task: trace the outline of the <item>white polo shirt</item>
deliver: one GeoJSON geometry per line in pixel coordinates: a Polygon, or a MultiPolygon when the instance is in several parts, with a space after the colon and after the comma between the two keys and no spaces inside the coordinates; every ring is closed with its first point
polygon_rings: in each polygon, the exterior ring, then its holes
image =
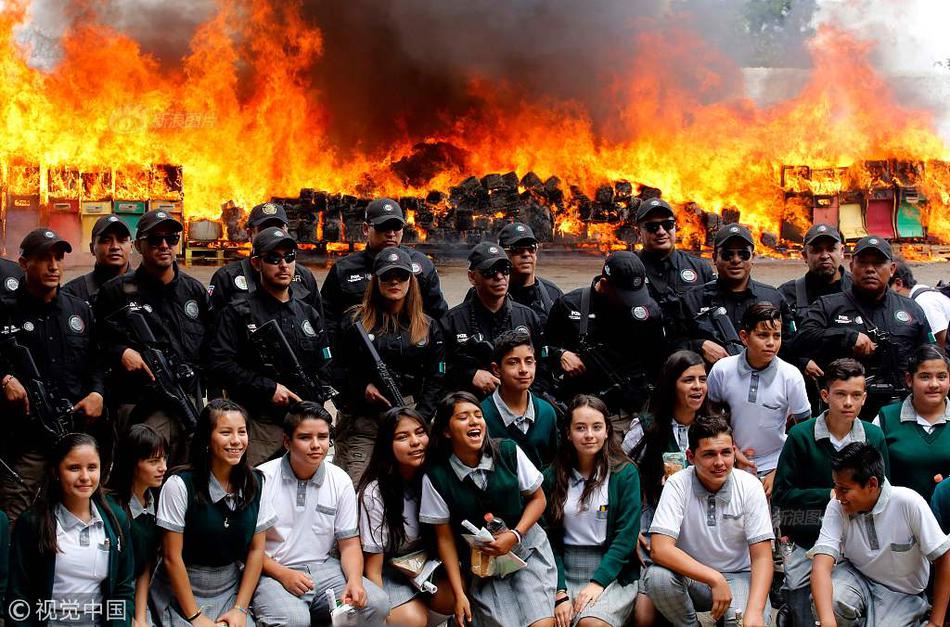
{"type": "Polygon", "coordinates": [[[55,559],[53,586],[51,595],[56,604],[72,602],[73,607],[78,601],[80,609],[86,604],[101,604],[101,583],[109,574],[110,547],[103,521],[96,506],[91,505],[91,519],[87,524],[77,517],[60,504],[56,506],[55,512],[57,545],[59,550],[55,559]]]}
{"type": "Polygon", "coordinates": [[[712,402],[729,404],[734,442],[740,450],[755,449],[754,461],[759,473],[769,472],[775,469],[786,438],[785,428],[789,415],[801,420],[810,417],[811,411],[803,376],[796,367],[775,356],[765,369],[756,370],[749,366],[745,352],[721,359],[714,364],[707,377],[708,397],[712,402]]]}
{"type": "MultiPolygon", "coordinates": [[[[628,456],[641,441],[645,434],[643,424],[640,418],[634,418],[622,442],[622,449],[628,456]]],[[[671,425],[671,430],[673,437],[682,453],[685,453],[688,448],[688,425],[684,425],[678,422],[673,418],[671,425]]]]}
{"type": "Polygon", "coordinates": [[[945,554],[950,547],[950,538],[942,532],[929,506],[917,492],[909,488],[892,486],[885,478],[878,501],[870,512],[852,516],[845,513],[837,499],[832,499],[826,508],[819,537],[814,546],[807,554],[811,559],[817,554],[831,555],[836,561],[847,560],[866,577],[896,591],[913,595],[920,594],[927,586],[931,562],[945,554]]]}
{"type": "Polygon", "coordinates": [[[283,566],[292,567],[327,560],[337,541],[359,536],[356,496],[352,481],[345,471],[329,462],[321,463],[314,475],[309,480],[298,480],[290,466],[289,453],[280,458],[269,461],[258,467],[265,477],[263,500],[267,500],[276,517],[276,522],[266,533],[265,553],[283,566]]]}
{"type": "MultiPolygon", "coordinates": [[[[156,526],[178,533],[183,533],[185,528],[185,521],[188,505],[188,497],[187,488],[179,475],[172,475],[163,486],[160,495],[156,521],[156,526]]],[[[224,498],[226,507],[233,511],[237,509],[237,498],[241,493],[226,493],[214,475],[210,473],[209,486],[209,496],[212,503],[217,503],[224,498]]],[[[264,531],[274,524],[275,516],[273,511],[266,502],[262,494],[254,533],[264,531]]]]}
{"type": "MultiPolygon", "coordinates": [[[[363,551],[367,553],[385,553],[389,542],[389,532],[384,513],[384,507],[382,498],[380,494],[378,482],[374,480],[368,484],[360,499],[360,510],[359,521],[360,535],[363,551]]],[[[395,548],[395,555],[401,555],[418,542],[421,536],[419,518],[419,497],[407,491],[404,495],[402,505],[404,541],[402,545],[395,548]]]]}
{"type": "Polygon", "coordinates": [[[586,506],[582,508],[580,500],[585,486],[585,479],[576,469],[572,469],[564,506],[563,524],[564,534],[563,540],[565,545],[576,546],[601,546],[606,542],[607,522],[609,507],[608,491],[609,485],[609,474],[601,486],[591,494],[586,506]]]}
{"type": "Polygon", "coordinates": [[[927,286],[919,283],[910,290],[909,297],[919,305],[925,314],[931,329],[932,333],[936,334],[947,329],[950,322],[950,299],[937,291],[933,291],[927,286]]]}
{"type": "Polygon", "coordinates": [[[751,570],[750,545],[774,538],[769,508],[761,482],[752,474],[733,470],[720,490],[714,494],[705,489],[695,474],[695,467],[691,466],[670,476],[663,489],[649,533],[665,535],[676,539],[676,546],[701,563],[722,572],[742,572],[751,570]]]}

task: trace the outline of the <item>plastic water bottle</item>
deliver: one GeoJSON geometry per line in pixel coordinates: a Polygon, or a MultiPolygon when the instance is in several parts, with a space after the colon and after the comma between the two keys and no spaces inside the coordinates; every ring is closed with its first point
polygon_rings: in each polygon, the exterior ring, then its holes
{"type": "Polygon", "coordinates": [[[500,534],[508,530],[508,528],[503,520],[499,518],[495,518],[492,513],[486,513],[484,517],[486,529],[496,537],[500,534]]]}

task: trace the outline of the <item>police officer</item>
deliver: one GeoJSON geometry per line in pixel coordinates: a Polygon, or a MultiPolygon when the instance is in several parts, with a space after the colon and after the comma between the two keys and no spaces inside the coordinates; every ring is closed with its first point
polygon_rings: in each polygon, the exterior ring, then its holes
{"type": "Polygon", "coordinates": [[[509,280],[509,295],[515,301],[531,308],[537,313],[542,323],[546,321],[548,313],[556,300],[563,296],[563,292],[552,282],[536,274],[538,257],[539,243],[531,228],[525,224],[516,222],[505,225],[499,233],[499,243],[506,252],[512,264],[512,270],[509,280]]]}
{"type": "Polygon", "coordinates": [[[820,297],[809,310],[793,341],[795,353],[813,355],[821,368],[840,357],[852,357],[862,362],[868,373],[867,398],[860,415],[867,420],[872,419],[883,405],[903,397],[905,392],[903,372],[904,366],[916,348],[923,343],[932,343],[933,339],[925,314],[915,302],[888,289],[889,281],[894,271],[893,255],[890,244],[882,237],[868,236],[859,240],[855,246],[850,265],[853,282],[849,290],[820,297]]]}
{"type": "Polygon", "coordinates": [[[33,373],[28,372],[20,354],[12,350],[11,340],[28,349],[40,375],[40,381],[47,392],[47,399],[57,415],[49,417],[60,423],[63,433],[86,428],[103,416],[104,387],[95,344],[95,325],[92,311],[88,303],[59,289],[65,254],[72,251],[71,245],[47,227],[30,231],[22,242],[19,262],[26,276],[16,290],[0,299],[0,314],[3,324],[0,372],[5,408],[7,458],[26,485],[19,484],[5,472],[0,480],[0,506],[13,520],[30,505],[44,474],[45,454],[57,437],[55,424],[43,426],[40,422],[36,397],[31,398],[27,389],[33,373]],[[62,416],[55,409],[63,409],[62,416]]]}
{"type": "Polygon", "coordinates": [[[556,392],[566,402],[579,393],[599,395],[608,405],[617,436],[621,439],[632,418],[643,408],[666,351],[662,314],[658,304],[652,299],[646,286],[646,271],[639,257],[630,251],[619,251],[610,254],[605,261],[601,274],[594,278],[590,286],[568,292],[552,307],[544,333],[555,365],[556,392]]]}
{"type": "Polygon", "coordinates": [[[229,397],[245,407],[250,415],[247,460],[255,466],[269,459],[282,450],[283,436],[282,424],[289,405],[303,400],[314,401],[319,399],[308,398],[304,389],[265,366],[250,334],[268,321],[275,320],[305,371],[319,382],[331,355],[321,312],[295,294],[303,288],[294,281],[297,244],[284,228],[272,226],[261,230],[254,238],[250,263],[257,276],[255,280],[258,287],[245,298],[233,300],[220,314],[214,336],[210,343],[208,361],[209,373],[215,383],[223,387],[229,397]]]}
{"type": "Polygon", "coordinates": [[[0,258],[0,295],[11,293],[17,289],[24,276],[23,270],[18,263],[4,258],[0,258]]]}
{"type": "Polygon", "coordinates": [[[672,326],[683,320],[682,298],[687,292],[712,280],[714,276],[709,262],[676,248],[676,223],[674,211],[667,202],[657,197],[641,202],[637,210],[635,231],[642,247],[638,254],[646,270],[646,280],[650,295],[660,306],[663,311],[669,337],[680,335],[682,330],[672,326]]]}
{"type": "Polygon", "coordinates": [[[95,259],[95,265],[93,271],[73,279],[63,286],[63,291],[91,303],[101,287],[107,281],[131,270],[131,254],[132,248],[131,233],[127,225],[115,215],[107,215],[99,218],[93,226],[89,248],[95,259]]]}
{"type": "MultiPolygon", "coordinates": [[[[375,256],[385,247],[400,246],[405,222],[402,210],[396,201],[386,198],[380,198],[372,201],[367,205],[363,227],[363,234],[366,239],[365,250],[348,255],[336,262],[327,275],[321,290],[328,331],[333,341],[343,321],[345,311],[361,302],[371,277],[375,256]]],[[[412,260],[412,266],[422,291],[423,307],[426,314],[437,320],[445,314],[448,308],[442,294],[438,273],[429,258],[420,252],[406,248],[412,260]]]]}
{"type": "MultiPolygon", "coordinates": [[[[209,285],[212,309],[216,316],[237,296],[253,292],[258,286],[259,273],[254,270],[249,259],[234,260],[214,272],[209,285]]],[[[248,218],[246,227],[252,240],[260,232],[269,227],[279,227],[286,230],[288,221],[284,208],[280,205],[268,202],[254,206],[248,218]]],[[[299,300],[304,300],[322,314],[323,306],[316,279],[310,270],[303,265],[295,264],[296,269],[293,278],[295,297],[299,300]]]]}
{"type": "Polygon", "coordinates": [[[688,329],[687,338],[679,340],[679,346],[701,354],[710,365],[727,355],[727,339],[717,328],[711,315],[724,309],[733,329],[737,332],[746,309],[757,302],[770,302],[782,311],[784,339],[792,333],[792,315],[787,303],[777,289],[751,279],[754,255],[754,238],[747,227],[737,224],[723,226],[717,233],[714,240],[714,261],[718,274],[717,278],[689,291],[684,297],[685,313],[684,328],[688,329]]]}
{"type": "MultiPolygon", "coordinates": [[[[491,242],[482,242],[475,246],[468,257],[469,265],[468,278],[474,289],[472,296],[448,311],[441,321],[446,348],[447,375],[445,384],[453,390],[467,390],[481,399],[492,393],[500,382],[490,371],[494,339],[505,330],[521,329],[530,333],[539,363],[546,356],[542,326],[536,312],[508,297],[508,288],[511,271],[511,263],[501,246],[491,242]]],[[[542,390],[546,387],[545,376],[540,372],[536,378],[535,387],[542,390]]]]}
{"type": "MultiPolygon", "coordinates": [[[[129,330],[126,315],[134,308],[144,316],[150,328],[177,372],[189,369],[199,373],[206,329],[210,316],[207,290],[200,282],[180,269],[175,260],[176,250],[181,238],[182,224],[165,211],[149,211],[143,215],[137,227],[134,245],[143,260],[134,271],[119,276],[101,287],[94,302],[99,340],[107,366],[113,370],[110,385],[117,403],[116,420],[117,433],[121,437],[130,423],[146,422],[171,442],[170,463],[178,463],[186,459],[188,436],[183,430],[180,412],[151,383],[154,378],[129,330]]],[[[201,396],[197,376],[183,382],[187,392],[197,398],[201,396]]]]}

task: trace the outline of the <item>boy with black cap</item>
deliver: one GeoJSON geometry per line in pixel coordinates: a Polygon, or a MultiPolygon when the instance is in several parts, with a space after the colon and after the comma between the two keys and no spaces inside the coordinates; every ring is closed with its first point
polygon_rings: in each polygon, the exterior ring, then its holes
{"type": "MultiPolygon", "coordinates": [[[[197,373],[200,369],[207,326],[210,320],[207,290],[199,281],[179,269],[175,260],[177,247],[181,238],[182,224],[164,210],[147,211],[139,221],[134,245],[143,260],[137,269],[109,281],[100,288],[94,303],[97,324],[98,342],[107,366],[112,369],[111,389],[115,390],[116,414],[116,431],[120,438],[130,423],[144,422],[156,429],[171,443],[170,464],[184,461],[190,436],[183,431],[181,412],[150,384],[155,380],[129,332],[126,313],[134,307],[143,315],[156,338],[164,347],[166,357],[180,370],[188,367],[197,373]]],[[[199,385],[186,391],[193,396],[200,396],[199,385]]]]}
{"type": "Polygon", "coordinates": [[[89,248],[90,252],[95,258],[95,265],[93,271],[73,279],[63,286],[63,291],[91,303],[101,287],[107,281],[131,270],[130,260],[132,248],[131,233],[127,225],[115,215],[107,215],[99,218],[93,226],[89,248]]]}
{"type": "Polygon", "coordinates": [[[686,318],[682,324],[687,330],[687,337],[680,339],[679,346],[701,354],[708,363],[712,364],[729,354],[726,348],[726,338],[721,336],[708,315],[697,319],[698,315],[715,308],[723,308],[737,331],[746,310],[757,302],[770,302],[781,311],[783,338],[787,339],[792,333],[792,314],[781,293],[775,288],[751,279],[755,242],[749,229],[741,224],[724,225],[716,234],[714,242],[714,261],[718,275],[716,279],[694,289],[687,293],[684,300],[686,318]]]}
{"type": "Polygon", "coordinates": [[[557,395],[566,402],[580,393],[598,395],[610,408],[617,436],[622,439],[632,418],[642,409],[666,352],[662,314],[658,305],[649,295],[644,267],[638,256],[629,251],[619,251],[610,254],[605,261],[601,274],[594,278],[590,287],[580,288],[566,294],[551,308],[545,331],[555,366],[556,378],[560,374],[557,395]]]}
{"type": "MultiPolygon", "coordinates": [[[[249,259],[234,260],[213,273],[208,289],[212,308],[216,316],[235,298],[252,292],[260,286],[257,282],[259,275],[252,267],[249,259]]],[[[269,227],[278,227],[287,230],[288,219],[284,209],[280,204],[268,202],[257,205],[250,212],[246,225],[249,236],[253,240],[259,232],[269,227]]],[[[323,306],[316,279],[310,270],[297,263],[293,281],[297,298],[305,301],[323,315],[323,306]]]]}
{"type": "Polygon", "coordinates": [[[536,275],[538,256],[539,242],[529,225],[518,222],[506,224],[499,233],[499,244],[506,252],[512,264],[512,270],[510,278],[509,293],[513,300],[531,308],[537,313],[543,325],[553,303],[564,294],[554,283],[536,275]]]}
{"type": "Polygon", "coordinates": [[[230,398],[245,407],[250,415],[247,461],[253,466],[268,460],[283,449],[283,419],[289,406],[302,400],[313,401],[318,399],[305,397],[305,392],[266,367],[250,339],[250,333],[272,319],[276,321],[306,372],[319,376],[326,367],[331,355],[322,317],[319,311],[296,296],[297,287],[293,283],[297,243],[282,227],[266,227],[254,237],[250,263],[256,274],[259,287],[244,298],[231,301],[220,314],[213,338],[210,343],[208,359],[209,373],[214,383],[222,386],[230,398]]]}
{"type": "Polygon", "coordinates": [[[903,367],[920,344],[934,342],[925,313],[915,302],[888,289],[889,282],[894,271],[893,254],[889,243],[882,237],[868,236],[859,240],[854,248],[850,266],[853,282],[849,290],[820,297],[808,311],[801,326],[793,339],[793,350],[798,356],[811,355],[822,369],[833,360],[845,357],[853,357],[863,364],[868,374],[867,391],[868,397],[860,413],[861,419],[872,420],[883,406],[902,399],[905,393],[903,367]]]}
{"type": "MultiPolygon", "coordinates": [[[[372,273],[373,262],[377,254],[385,247],[400,246],[406,222],[401,208],[396,201],[388,198],[377,198],[367,205],[362,231],[366,241],[365,250],[350,254],[336,262],[329,272],[321,289],[328,332],[333,342],[341,326],[345,311],[361,302],[372,273]]],[[[419,251],[404,247],[412,259],[413,271],[418,280],[422,294],[424,312],[432,318],[439,321],[449,308],[443,297],[438,274],[430,259],[419,251]]]]}
{"type": "Polygon", "coordinates": [[[515,329],[526,331],[531,335],[536,355],[545,355],[542,326],[536,312],[508,297],[511,262],[500,245],[490,242],[481,242],[473,248],[468,258],[469,264],[468,278],[474,289],[470,298],[448,311],[441,321],[445,341],[447,369],[446,382],[451,389],[469,391],[481,399],[493,393],[500,381],[491,371],[494,341],[502,332],[515,329]]]}
{"type": "MultiPolygon", "coordinates": [[[[4,296],[0,302],[0,316],[5,331],[16,328],[15,342],[29,350],[47,390],[49,402],[66,402],[77,415],[76,424],[63,424],[67,431],[82,430],[102,416],[104,393],[103,379],[95,344],[95,323],[89,303],[59,290],[65,254],[72,251],[71,245],[49,228],[39,228],[30,232],[22,241],[19,263],[24,272],[24,279],[13,293],[4,296]]],[[[4,349],[0,367],[0,385],[6,405],[7,440],[13,454],[7,458],[14,470],[23,478],[25,485],[14,482],[7,472],[0,477],[0,506],[13,521],[30,505],[43,476],[45,455],[56,439],[34,417],[36,398],[30,398],[25,386],[32,374],[24,371],[15,355],[4,349]]]]}

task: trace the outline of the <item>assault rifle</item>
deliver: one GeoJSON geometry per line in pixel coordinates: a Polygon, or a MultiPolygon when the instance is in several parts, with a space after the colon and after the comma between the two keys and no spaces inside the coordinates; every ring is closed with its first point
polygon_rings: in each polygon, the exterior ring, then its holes
{"type": "Polygon", "coordinates": [[[698,321],[707,318],[712,326],[717,340],[725,349],[729,355],[738,355],[744,350],[744,346],[738,334],[732,321],[729,317],[725,308],[720,306],[713,306],[694,317],[698,321]]]}
{"type": "Polygon", "coordinates": [[[190,365],[183,363],[176,363],[170,347],[156,339],[142,307],[132,304],[123,309],[133,346],[141,355],[143,360],[155,378],[153,388],[182,421],[182,426],[187,434],[193,433],[197,424],[200,408],[185,390],[190,389],[194,391],[194,397],[200,404],[201,398],[200,387],[197,374],[190,365]]]}
{"type": "Polygon", "coordinates": [[[304,400],[317,402],[321,404],[336,397],[339,393],[331,386],[323,383],[308,373],[298,358],[276,320],[272,319],[252,330],[249,335],[252,344],[259,354],[265,367],[271,371],[276,379],[288,385],[288,387],[304,400]]]}
{"type": "Polygon", "coordinates": [[[46,385],[29,348],[18,343],[16,336],[21,330],[12,326],[4,326],[0,331],[0,352],[10,365],[14,375],[27,392],[29,407],[29,417],[35,421],[45,439],[52,443],[73,430],[74,413],[72,404],[67,399],[54,395],[46,385]]]}
{"type": "Polygon", "coordinates": [[[581,338],[576,352],[585,366],[587,380],[602,386],[592,393],[602,399],[612,408],[621,408],[633,413],[640,412],[655,387],[645,372],[626,374],[620,373],[605,355],[610,349],[604,344],[591,342],[585,337],[581,338]]]}
{"type": "Polygon", "coordinates": [[[380,356],[362,323],[358,320],[355,325],[374,363],[378,379],[382,386],[381,392],[394,407],[402,407],[406,405],[405,401],[395,379],[389,369],[387,365],[380,356]]]}

